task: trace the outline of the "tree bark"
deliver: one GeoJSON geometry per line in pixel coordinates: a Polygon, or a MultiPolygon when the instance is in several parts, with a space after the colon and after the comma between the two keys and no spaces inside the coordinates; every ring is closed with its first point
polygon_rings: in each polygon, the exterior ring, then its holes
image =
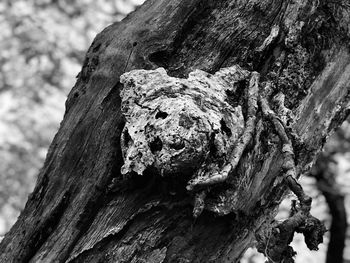
{"type": "MultiPolygon", "coordinates": [[[[247,248],[255,243],[255,235],[268,229],[277,208],[287,190],[280,172],[283,160],[280,144],[273,127],[258,113],[256,131],[237,168],[236,211],[222,217],[206,210],[195,221],[192,215],[193,197],[186,189],[186,178],[169,178],[157,176],[152,172],[126,179],[121,176],[120,170],[123,163],[120,146],[120,136],[125,122],[120,110],[120,75],[133,69],[154,69],[163,66],[171,76],[184,77],[196,68],[213,74],[223,67],[238,65],[250,71],[259,71],[262,81],[273,83],[275,93],[282,92],[286,95],[286,105],[294,115],[292,126],[295,133],[293,143],[298,174],[307,173],[330,133],[341,124],[349,112],[349,99],[350,61],[348,24],[350,7],[341,1],[309,0],[282,1],[272,0],[263,1],[251,0],[230,1],[225,0],[149,0],[121,22],[111,25],[98,34],[88,51],[83,68],[66,102],[66,111],[59,130],[50,147],[44,166],[40,172],[36,186],[18,220],[0,244],[0,262],[237,262],[247,248]]],[[[243,92],[232,101],[246,109],[247,94],[243,92]]]]}

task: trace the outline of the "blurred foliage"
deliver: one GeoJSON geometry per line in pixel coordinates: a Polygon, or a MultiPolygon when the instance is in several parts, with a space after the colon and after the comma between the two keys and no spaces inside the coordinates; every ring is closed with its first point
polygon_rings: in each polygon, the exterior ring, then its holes
{"type": "Polygon", "coordinates": [[[20,211],[24,206],[28,195],[33,189],[38,171],[42,165],[49,145],[58,128],[59,122],[63,118],[65,98],[75,81],[75,77],[80,70],[85,54],[95,35],[112,22],[120,20],[144,0],[0,0],[0,26],[2,30],[0,36],[0,183],[0,235],[4,234],[14,222],[20,211]]]}

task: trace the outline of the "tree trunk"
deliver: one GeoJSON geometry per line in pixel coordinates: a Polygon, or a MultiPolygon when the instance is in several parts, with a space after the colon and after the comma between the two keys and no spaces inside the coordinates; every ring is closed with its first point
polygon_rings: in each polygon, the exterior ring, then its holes
{"type": "MultiPolygon", "coordinates": [[[[119,140],[125,121],[120,109],[120,75],[133,69],[155,69],[163,66],[172,77],[185,77],[196,68],[213,74],[221,68],[237,65],[247,70],[260,72],[261,82],[274,84],[274,95],[282,91],[286,96],[285,103],[293,116],[293,142],[297,174],[307,173],[330,133],[343,121],[349,112],[350,53],[348,44],[349,6],[337,0],[331,2],[324,0],[267,1],[247,0],[236,1],[220,0],[149,0],[121,22],[111,25],[97,35],[87,54],[83,68],[67,100],[64,119],[50,147],[44,166],[40,172],[36,186],[19,218],[0,245],[0,262],[237,262],[248,247],[253,245],[257,234],[265,233],[273,219],[277,207],[287,190],[286,183],[280,175],[284,157],[274,127],[257,112],[255,132],[236,169],[235,211],[222,217],[205,210],[195,221],[192,215],[193,203],[192,193],[186,190],[187,178],[161,177],[150,171],[142,176],[123,177],[120,172],[123,162],[119,140]]],[[[233,99],[247,111],[247,94],[242,92],[233,99]]]]}

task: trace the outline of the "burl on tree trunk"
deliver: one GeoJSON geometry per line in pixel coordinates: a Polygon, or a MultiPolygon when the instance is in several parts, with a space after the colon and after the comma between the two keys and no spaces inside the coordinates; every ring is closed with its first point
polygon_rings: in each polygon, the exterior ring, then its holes
{"type": "Polygon", "coordinates": [[[17,222],[5,237],[0,246],[0,262],[237,262],[248,247],[255,245],[270,260],[276,262],[291,262],[294,252],[288,245],[296,230],[303,233],[310,248],[315,250],[324,230],[320,222],[309,214],[310,201],[295,179],[309,170],[330,133],[342,122],[349,112],[350,91],[349,8],[345,1],[307,0],[284,1],[172,0],[149,0],[121,22],[109,26],[96,37],[87,54],[83,68],[67,100],[64,120],[50,147],[44,166],[39,175],[37,184],[17,222]],[[144,79],[155,72],[167,77],[187,79],[189,74],[204,74],[197,84],[186,85],[192,80],[178,80],[179,88],[175,85],[146,87],[148,82],[131,83],[142,74],[136,69],[145,69],[144,79]],[[291,217],[283,222],[273,222],[278,205],[289,189],[295,193],[297,201],[292,208],[291,217]],[[189,141],[183,141],[175,135],[176,121],[183,124],[179,129],[189,141]],[[191,153],[190,149],[200,141],[204,143],[199,150],[191,153]],[[244,77],[231,74],[233,69],[240,69],[244,77]],[[144,124],[148,131],[133,130],[133,125],[140,127],[144,124]],[[185,154],[173,155],[183,147],[185,154]],[[134,89],[145,93],[131,95],[134,89]],[[134,108],[125,105],[130,98],[134,108]],[[208,106],[207,120],[202,114],[208,106]],[[157,101],[161,96],[170,101],[157,101]],[[142,141],[148,145],[133,144],[142,141]],[[136,105],[141,112],[135,113],[136,105]],[[134,113],[141,119],[132,118],[134,113]]]}

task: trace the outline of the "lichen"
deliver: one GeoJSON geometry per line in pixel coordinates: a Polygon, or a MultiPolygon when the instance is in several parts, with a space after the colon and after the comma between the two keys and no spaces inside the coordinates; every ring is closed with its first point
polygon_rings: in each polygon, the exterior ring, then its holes
{"type": "Polygon", "coordinates": [[[216,162],[214,166],[219,169],[236,141],[244,131],[244,121],[241,106],[233,107],[227,102],[227,90],[235,92],[238,82],[247,78],[250,73],[237,66],[232,67],[223,69],[212,75],[198,69],[190,73],[188,79],[181,79],[168,76],[164,68],[153,70],[133,70],[122,75],[119,80],[124,86],[121,92],[122,105],[121,109],[126,121],[121,138],[121,142],[124,164],[121,170],[122,174],[134,172],[140,175],[149,167],[156,168],[162,176],[182,174],[191,175],[205,162],[209,155],[215,155],[216,162]]]}

